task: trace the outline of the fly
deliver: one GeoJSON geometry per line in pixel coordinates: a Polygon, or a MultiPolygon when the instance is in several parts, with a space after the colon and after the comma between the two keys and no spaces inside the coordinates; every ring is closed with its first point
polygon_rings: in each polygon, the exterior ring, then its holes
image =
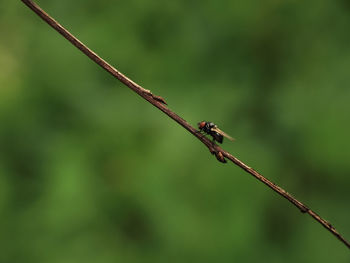
{"type": "Polygon", "coordinates": [[[225,133],[217,127],[217,125],[213,124],[215,123],[202,121],[198,123],[198,127],[200,131],[202,131],[207,134],[213,137],[213,142],[217,141],[217,142],[221,143],[223,142],[223,138],[225,137],[230,140],[233,141],[235,139],[225,133]]]}

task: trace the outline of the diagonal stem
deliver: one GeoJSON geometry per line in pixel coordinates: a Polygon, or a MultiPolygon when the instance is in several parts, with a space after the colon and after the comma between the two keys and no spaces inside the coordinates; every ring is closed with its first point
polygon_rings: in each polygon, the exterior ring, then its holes
{"type": "Polygon", "coordinates": [[[159,109],[182,126],[201,141],[204,145],[208,147],[209,151],[216,156],[219,161],[226,162],[225,157],[260,181],[295,205],[302,212],[308,214],[323,226],[342,242],[345,245],[350,249],[350,243],[345,238],[340,235],[332,225],[290,194],[280,187],[266,178],[262,175],[232,155],[213,143],[194,128],[182,118],[168,108],[163,98],[155,95],[134,82],[121,73],[109,64],[75,37],[68,31],[31,0],[20,0],[25,4],[59,33],[86,55],[91,59],[116,78],[143,98],[159,109]]]}

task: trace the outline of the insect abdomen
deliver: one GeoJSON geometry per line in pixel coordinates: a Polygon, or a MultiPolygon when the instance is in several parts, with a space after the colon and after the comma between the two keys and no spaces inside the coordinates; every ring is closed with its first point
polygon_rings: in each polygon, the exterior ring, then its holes
{"type": "Polygon", "coordinates": [[[222,135],[217,133],[218,132],[211,132],[211,134],[210,134],[217,142],[222,143],[223,141],[223,136],[222,135]]]}

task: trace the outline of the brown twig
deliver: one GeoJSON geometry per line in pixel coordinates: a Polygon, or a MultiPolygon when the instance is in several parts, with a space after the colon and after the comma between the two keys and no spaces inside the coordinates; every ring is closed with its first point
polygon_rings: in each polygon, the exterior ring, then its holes
{"type": "Polygon", "coordinates": [[[308,214],[323,226],[335,236],[350,249],[350,243],[341,236],[332,225],[280,187],[272,182],[250,167],[218,146],[212,143],[209,139],[204,136],[183,119],[167,107],[164,99],[143,88],[128,78],[113,67],[86,46],[63,27],[31,0],[20,0],[31,9],[52,27],[86,55],[103,68],[139,95],[166,114],[171,118],[182,126],[200,140],[220,162],[226,162],[225,157],[263,183],[295,205],[302,212],[308,214]]]}

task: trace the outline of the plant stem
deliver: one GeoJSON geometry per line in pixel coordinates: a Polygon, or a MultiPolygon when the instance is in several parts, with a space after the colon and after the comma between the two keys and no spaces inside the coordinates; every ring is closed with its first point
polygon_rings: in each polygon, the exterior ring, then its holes
{"type": "Polygon", "coordinates": [[[338,233],[332,225],[290,194],[280,187],[266,178],[262,175],[229,153],[225,151],[217,145],[213,144],[210,140],[199,132],[182,118],[168,108],[163,98],[153,94],[125,76],[104,60],[75,37],[31,0],[20,0],[25,4],[59,33],[86,55],[91,59],[116,78],[143,98],[159,109],[182,126],[201,141],[204,145],[208,147],[209,151],[216,156],[219,161],[226,162],[222,156],[225,157],[260,181],[295,205],[303,213],[307,213],[324,227],[350,249],[350,243],[338,233]]]}

